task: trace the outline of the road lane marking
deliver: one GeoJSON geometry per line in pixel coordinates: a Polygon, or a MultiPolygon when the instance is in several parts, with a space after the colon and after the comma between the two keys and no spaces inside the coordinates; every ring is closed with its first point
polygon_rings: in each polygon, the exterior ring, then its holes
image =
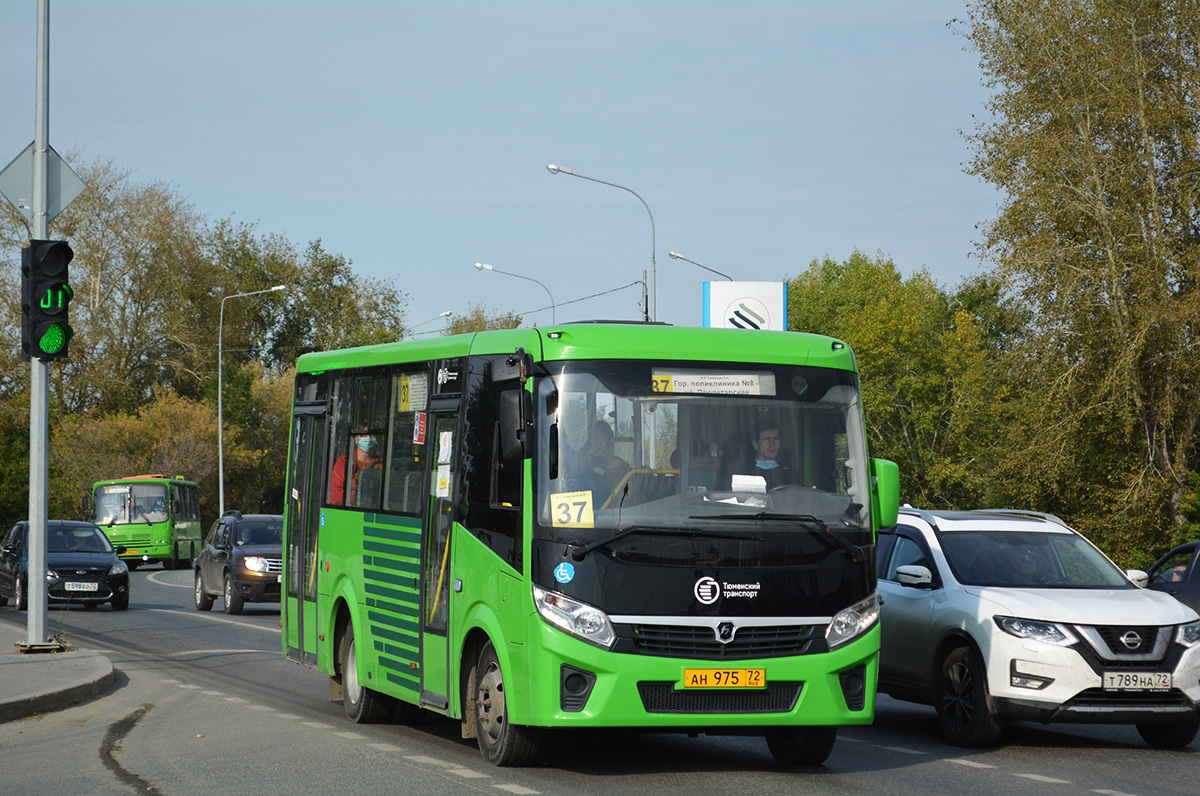
{"type": "Polygon", "coordinates": [[[391,752],[399,752],[403,751],[402,747],[393,744],[379,743],[368,744],[370,747],[380,751],[391,752]]]}
{"type": "Polygon", "coordinates": [[[1134,796],[1134,794],[1129,794],[1121,791],[1098,789],[1090,792],[1100,794],[1103,796],[1134,796]]]}
{"type": "Polygon", "coordinates": [[[170,653],[170,657],[177,657],[195,655],[218,654],[264,654],[277,655],[278,652],[259,649],[194,649],[170,653]]]}
{"type": "Polygon", "coordinates": [[[405,759],[415,762],[443,767],[447,768],[456,766],[456,764],[427,756],[415,755],[413,756],[406,756],[405,759]]]}
{"type": "Polygon", "coordinates": [[[142,608],[138,610],[149,612],[157,612],[168,613],[177,616],[184,615],[211,622],[231,624],[246,628],[270,632],[277,634],[281,634],[281,628],[268,626],[257,625],[210,615],[203,612],[188,612],[175,609],[147,608],[142,608]]]}
{"type": "Polygon", "coordinates": [[[928,752],[916,750],[901,747],[883,746],[879,746],[879,748],[904,754],[928,756],[928,752]]]}
{"type": "Polygon", "coordinates": [[[148,573],[147,578],[146,579],[159,585],[172,587],[185,588],[189,589],[194,588],[194,583],[190,581],[186,583],[172,583],[159,580],[157,576],[167,574],[164,572],[148,573]]]}
{"type": "Polygon", "coordinates": [[[514,785],[496,785],[496,789],[516,794],[521,794],[522,796],[534,794],[540,794],[541,792],[513,784],[514,785]]]}
{"type": "Polygon", "coordinates": [[[205,690],[200,693],[210,696],[224,696],[224,692],[217,691],[213,690],[205,690]]]}
{"type": "Polygon", "coordinates": [[[335,732],[334,735],[350,740],[365,740],[366,736],[358,733],[350,732],[335,732]]]}
{"type": "Polygon", "coordinates": [[[1043,783],[1054,784],[1071,784],[1070,781],[1053,778],[1040,775],[1030,774],[1024,774],[1018,773],[1013,776],[1020,777],[1043,783]]]}
{"type": "Polygon", "coordinates": [[[993,769],[997,766],[963,758],[944,758],[944,761],[968,767],[986,769],[993,769]]]}
{"type": "Polygon", "coordinates": [[[259,711],[273,711],[274,708],[264,705],[248,705],[248,709],[259,711]]]}
{"type": "Polygon", "coordinates": [[[291,721],[297,720],[301,718],[301,716],[293,714],[283,713],[277,713],[275,717],[279,719],[291,721]]]}
{"type": "Polygon", "coordinates": [[[320,722],[310,721],[306,722],[302,722],[303,725],[309,727],[317,729],[332,729],[332,725],[320,722]]]}
{"type": "Polygon", "coordinates": [[[481,778],[490,778],[490,775],[479,772],[469,769],[451,769],[445,773],[451,774],[465,778],[472,778],[476,779],[481,778]]]}
{"type": "Polygon", "coordinates": [[[249,700],[237,697],[225,697],[225,701],[228,701],[232,703],[248,703],[249,700]]]}

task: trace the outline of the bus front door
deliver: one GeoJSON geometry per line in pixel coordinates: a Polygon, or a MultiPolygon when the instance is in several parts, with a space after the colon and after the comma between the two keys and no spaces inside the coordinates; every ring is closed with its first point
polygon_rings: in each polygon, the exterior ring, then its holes
{"type": "Polygon", "coordinates": [[[323,472],[327,420],[322,406],[309,408],[297,407],[293,419],[291,447],[290,482],[287,486],[287,511],[286,559],[283,616],[285,650],[287,657],[300,663],[314,666],[318,665],[317,558],[322,484],[319,474],[323,472]]]}
{"type": "Polygon", "coordinates": [[[431,415],[431,426],[436,431],[427,444],[433,446],[429,456],[431,485],[428,514],[424,524],[422,579],[421,664],[422,678],[421,706],[444,712],[449,708],[449,685],[450,675],[448,637],[449,600],[453,590],[450,553],[453,499],[455,485],[457,412],[431,415]]]}

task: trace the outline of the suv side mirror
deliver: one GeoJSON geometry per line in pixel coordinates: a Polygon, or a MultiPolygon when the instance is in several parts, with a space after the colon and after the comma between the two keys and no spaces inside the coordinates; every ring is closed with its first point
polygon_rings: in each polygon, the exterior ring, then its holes
{"type": "Polygon", "coordinates": [[[1138,587],[1143,589],[1147,586],[1149,578],[1147,573],[1145,571],[1136,569],[1125,570],[1126,577],[1138,587]]]}
{"type": "Polygon", "coordinates": [[[897,582],[906,587],[929,588],[932,586],[932,574],[929,568],[919,565],[904,565],[897,568],[896,573],[896,578],[897,582]]]}

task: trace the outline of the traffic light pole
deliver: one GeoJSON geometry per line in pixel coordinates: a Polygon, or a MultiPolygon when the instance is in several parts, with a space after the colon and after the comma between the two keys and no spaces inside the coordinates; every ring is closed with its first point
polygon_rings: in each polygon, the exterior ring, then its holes
{"type": "MultiPolygon", "coordinates": [[[[47,646],[48,591],[45,574],[47,570],[48,466],[48,365],[36,357],[30,357],[30,455],[29,502],[29,541],[27,645],[31,650],[47,646]]],[[[48,119],[49,105],[49,0],[38,0],[38,7],[35,131],[33,169],[33,202],[32,239],[48,239],[47,163],[49,147],[48,119]]]]}

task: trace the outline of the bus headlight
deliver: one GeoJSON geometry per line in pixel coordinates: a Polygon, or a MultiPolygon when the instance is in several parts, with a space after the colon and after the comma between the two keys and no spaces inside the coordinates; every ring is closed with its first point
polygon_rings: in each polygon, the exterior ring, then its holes
{"type": "Polygon", "coordinates": [[[568,633],[588,642],[606,648],[611,648],[616,639],[615,630],[607,615],[599,609],[561,594],[543,589],[535,585],[533,589],[533,596],[539,613],[543,619],[568,633]]]}
{"type": "Polygon", "coordinates": [[[869,597],[850,607],[838,612],[828,626],[825,633],[828,646],[832,650],[853,640],[865,633],[878,622],[879,614],[879,603],[877,593],[872,593],[869,597]]]}

